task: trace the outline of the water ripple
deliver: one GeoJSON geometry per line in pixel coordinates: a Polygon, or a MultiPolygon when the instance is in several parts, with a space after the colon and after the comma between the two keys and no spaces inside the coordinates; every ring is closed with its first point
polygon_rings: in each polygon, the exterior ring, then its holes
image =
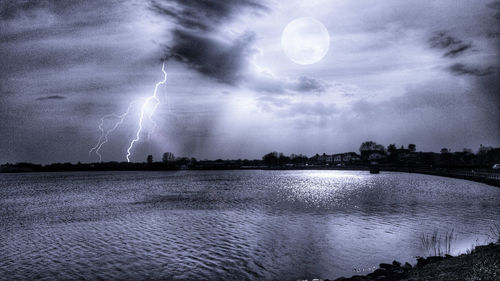
{"type": "Polygon", "coordinates": [[[0,174],[0,280],[26,279],[57,280],[92,279],[120,280],[127,279],[207,280],[218,279],[248,280],[333,278],[352,274],[353,268],[370,268],[382,261],[395,259],[412,261],[415,255],[424,254],[418,238],[423,234],[454,228],[459,240],[456,245],[467,245],[485,237],[492,222],[500,221],[500,189],[461,180],[414,174],[388,173],[373,175],[360,171],[181,171],[177,172],[137,172],[17,174],[0,174]]]}

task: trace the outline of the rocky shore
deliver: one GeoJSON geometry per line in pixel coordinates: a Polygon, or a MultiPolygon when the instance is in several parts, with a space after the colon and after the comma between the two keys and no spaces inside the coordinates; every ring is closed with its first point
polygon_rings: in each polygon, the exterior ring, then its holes
{"type": "Polygon", "coordinates": [[[453,280],[461,280],[474,281],[472,280],[496,281],[500,280],[500,243],[493,243],[483,246],[478,246],[469,253],[456,256],[435,256],[424,258],[418,258],[415,267],[408,263],[402,265],[399,261],[394,261],[390,264],[384,263],[380,264],[380,267],[373,272],[364,276],[353,276],[349,278],[341,277],[333,281],[371,281],[375,280],[380,281],[389,281],[404,280],[408,281],[427,280],[438,280],[442,281],[453,280]]]}

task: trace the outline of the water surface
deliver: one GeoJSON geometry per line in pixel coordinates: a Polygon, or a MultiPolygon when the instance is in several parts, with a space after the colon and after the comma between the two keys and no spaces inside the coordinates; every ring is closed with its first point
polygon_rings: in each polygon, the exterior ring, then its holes
{"type": "Polygon", "coordinates": [[[238,280],[334,278],[356,274],[360,270],[368,271],[381,262],[396,260],[414,262],[415,256],[426,255],[419,237],[437,230],[443,233],[453,229],[457,238],[452,244],[452,252],[466,251],[473,243],[485,243],[491,225],[500,221],[500,188],[462,180],[415,174],[387,173],[372,175],[364,171],[178,171],[174,172],[86,172],[62,173],[0,174],[0,278],[6,279],[174,279],[221,279],[238,280]]]}

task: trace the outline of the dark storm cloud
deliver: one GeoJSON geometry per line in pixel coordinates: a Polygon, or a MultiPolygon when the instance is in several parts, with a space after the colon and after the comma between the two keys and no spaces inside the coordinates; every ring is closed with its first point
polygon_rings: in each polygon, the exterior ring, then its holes
{"type": "Polygon", "coordinates": [[[54,100],[62,100],[67,98],[65,96],[57,95],[52,95],[50,96],[49,96],[37,98],[37,100],[41,101],[54,100]]]}
{"type": "Polygon", "coordinates": [[[185,1],[175,0],[173,1],[153,1],[151,7],[156,12],[174,20],[178,25],[173,31],[173,42],[167,49],[166,59],[172,57],[186,64],[203,75],[223,83],[234,85],[240,80],[241,74],[246,68],[251,51],[250,46],[255,37],[253,33],[246,32],[231,41],[223,41],[217,38],[219,32],[217,28],[245,10],[260,11],[266,10],[266,7],[257,1],[249,0],[219,0],[185,1]]]}
{"type": "Polygon", "coordinates": [[[323,80],[306,76],[302,76],[297,79],[290,79],[282,78],[264,74],[259,74],[255,75],[248,75],[245,82],[248,87],[258,92],[266,94],[278,94],[301,93],[318,93],[316,94],[324,93],[330,86],[330,84],[323,80]]]}
{"type": "Polygon", "coordinates": [[[432,36],[429,40],[431,47],[436,48],[442,49],[446,51],[443,56],[448,57],[456,57],[462,54],[466,51],[472,48],[472,43],[465,43],[461,40],[452,36],[445,32],[441,31],[432,36]]]}
{"type": "Polygon", "coordinates": [[[77,5],[83,1],[63,1],[54,0],[50,1],[22,0],[16,0],[10,1],[3,1],[0,5],[0,14],[1,18],[6,19],[12,19],[22,14],[31,12],[38,9],[47,9],[57,14],[59,14],[67,10],[67,9],[77,5]]]}
{"type": "MultiPolygon", "coordinates": [[[[0,3],[0,20],[5,21],[13,20],[24,17],[34,18],[38,16],[41,12],[45,12],[51,15],[65,20],[66,27],[79,28],[92,27],[108,21],[112,18],[110,11],[116,4],[112,1],[86,0],[76,0],[72,1],[58,0],[5,0],[0,3]]],[[[33,26],[31,30],[37,30],[42,31],[41,36],[45,32],[56,33],[70,30],[62,30],[52,27],[49,29],[42,27],[33,26]]],[[[33,31],[30,35],[37,35],[33,31]]]]}
{"type": "Polygon", "coordinates": [[[321,117],[329,116],[334,115],[340,113],[336,105],[332,103],[312,102],[298,102],[293,104],[287,108],[282,112],[286,116],[292,116],[301,115],[321,117]]]}
{"type": "Polygon", "coordinates": [[[205,76],[219,82],[233,86],[243,84],[247,87],[262,93],[285,93],[289,91],[306,93],[311,92],[323,92],[329,87],[325,81],[303,76],[296,80],[291,80],[264,74],[254,74],[249,72],[248,68],[252,56],[257,50],[251,48],[256,36],[253,32],[243,31],[241,35],[231,40],[222,40],[218,28],[224,23],[228,22],[239,14],[247,10],[259,13],[269,9],[259,1],[247,0],[234,0],[230,1],[206,0],[204,1],[153,1],[151,7],[154,11],[175,21],[178,25],[172,31],[172,44],[166,48],[166,58],[173,58],[185,64],[192,69],[205,76]]]}
{"type": "Polygon", "coordinates": [[[241,72],[245,67],[247,58],[251,53],[249,45],[254,39],[254,33],[245,33],[233,42],[225,42],[208,37],[198,33],[194,33],[180,30],[174,30],[174,36],[175,44],[169,51],[171,57],[173,57],[185,63],[193,69],[206,76],[217,80],[217,81],[229,84],[234,84],[241,79],[241,72]]]}
{"type": "Polygon", "coordinates": [[[151,6],[154,11],[172,18],[176,21],[176,23],[187,29],[196,29],[204,31],[215,30],[222,23],[231,19],[237,14],[246,9],[251,9],[256,11],[260,11],[268,9],[259,1],[249,0],[206,0],[196,1],[172,0],[170,1],[153,1],[151,6]]]}
{"type": "Polygon", "coordinates": [[[10,73],[23,72],[35,70],[43,70],[60,69],[68,66],[77,65],[81,63],[98,63],[103,61],[110,57],[110,52],[117,51],[112,48],[95,46],[92,49],[85,45],[73,45],[70,49],[68,45],[59,45],[49,41],[30,41],[29,44],[21,44],[16,46],[15,44],[0,44],[0,52],[9,55],[0,59],[3,65],[1,71],[10,73]]]}
{"type": "Polygon", "coordinates": [[[464,75],[481,76],[485,76],[490,75],[496,73],[495,68],[491,66],[483,68],[475,67],[468,66],[462,63],[457,63],[448,67],[448,70],[452,73],[456,75],[464,75]]]}
{"type": "Polygon", "coordinates": [[[453,48],[445,53],[444,56],[447,57],[455,57],[461,54],[472,47],[472,44],[461,44],[453,48]]]}
{"type": "MultiPolygon", "coordinates": [[[[469,101],[472,103],[479,103],[486,100],[497,107],[500,107],[500,84],[495,81],[500,81],[500,36],[500,1],[495,1],[482,7],[481,14],[471,19],[464,18],[450,23],[449,26],[442,26],[442,28],[449,31],[436,31],[430,36],[429,43],[430,47],[437,49],[443,50],[443,57],[450,60],[445,64],[444,69],[455,76],[460,76],[467,80],[474,89],[477,99],[469,101]],[[460,62],[455,61],[456,58],[461,58],[460,62]]],[[[493,120],[498,121],[498,116],[490,117],[493,120]]]]}
{"type": "Polygon", "coordinates": [[[445,57],[456,57],[458,56],[469,49],[472,48],[472,44],[459,44],[459,45],[453,48],[444,54],[445,57]]]}
{"type": "Polygon", "coordinates": [[[110,12],[114,7],[112,2],[96,1],[64,1],[60,0],[28,1],[3,1],[0,5],[0,22],[5,28],[0,29],[0,51],[3,55],[0,59],[0,75],[11,75],[16,72],[20,72],[55,69],[59,69],[66,65],[71,65],[92,60],[98,63],[110,56],[110,48],[101,46],[85,39],[85,32],[92,32],[96,28],[101,27],[111,22],[120,20],[114,16],[110,12]]]}
{"type": "MultiPolygon", "coordinates": [[[[0,161],[86,161],[89,147],[99,136],[98,123],[103,114],[125,110],[129,102],[150,92],[160,73],[158,65],[161,58],[168,58],[169,84],[161,89],[169,102],[160,106],[155,119],[161,128],[152,140],[153,149],[145,142],[137,147],[134,160],[153,154],[158,157],[160,150],[171,151],[180,156],[220,157],[261,156],[265,146],[279,146],[288,151],[314,153],[334,146],[339,151],[350,151],[353,143],[379,136],[383,143],[397,142],[426,144],[428,149],[439,149],[441,145],[474,147],[478,143],[498,144],[499,105],[500,81],[498,71],[500,1],[488,5],[464,0],[422,1],[415,0],[359,1],[299,1],[233,0],[158,0],[138,1],[66,0],[10,1],[0,1],[0,122],[0,147],[6,148],[0,157],[0,161]],[[279,38],[282,29],[292,18],[304,16],[304,12],[322,21],[332,34],[332,51],[323,63],[307,66],[294,65],[281,53],[279,38]],[[242,142],[250,144],[244,149],[238,149],[242,142]],[[331,11],[336,11],[340,17],[330,17],[331,11]],[[335,81],[353,86],[339,87],[335,81]],[[406,91],[409,83],[416,83],[415,87],[406,91]],[[232,96],[214,94],[229,91],[232,96]]],[[[105,160],[122,160],[129,136],[135,132],[135,114],[110,141],[105,160]]]]}
{"type": "Polygon", "coordinates": [[[297,82],[296,90],[299,92],[323,92],[330,86],[326,82],[321,80],[309,77],[304,76],[300,76],[297,82]]]}
{"type": "Polygon", "coordinates": [[[151,57],[158,61],[161,57],[160,53],[151,54],[145,51],[150,43],[141,38],[150,39],[143,31],[134,34],[131,30],[143,24],[137,20],[142,13],[131,9],[133,3],[126,1],[77,0],[73,1],[53,0],[38,0],[34,1],[16,0],[11,1],[3,0],[0,5],[0,118],[4,121],[0,123],[0,147],[8,148],[1,155],[1,161],[6,159],[42,162],[83,160],[86,155],[88,144],[94,142],[94,118],[99,118],[104,113],[116,110],[120,101],[126,103],[131,95],[144,84],[145,76],[150,75],[142,66],[152,61],[151,57]],[[60,129],[69,127],[80,128],[72,131],[60,129]]]}

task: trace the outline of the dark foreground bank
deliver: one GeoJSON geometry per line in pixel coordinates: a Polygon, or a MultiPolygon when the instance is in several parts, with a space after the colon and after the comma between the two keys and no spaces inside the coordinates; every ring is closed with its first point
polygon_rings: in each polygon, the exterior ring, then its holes
{"type": "Polygon", "coordinates": [[[409,263],[402,264],[394,260],[392,264],[380,263],[380,268],[369,274],[364,276],[353,276],[349,278],[342,277],[334,280],[337,281],[362,281],[381,280],[391,281],[402,280],[410,281],[423,280],[439,280],[443,281],[448,280],[471,280],[495,281],[500,280],[500,243],[493,243],[483,246],[478,246],[470,253],[457,256],[434,257],[422,258],[417,259],[417,263],[413,268],[409,263]]]}

